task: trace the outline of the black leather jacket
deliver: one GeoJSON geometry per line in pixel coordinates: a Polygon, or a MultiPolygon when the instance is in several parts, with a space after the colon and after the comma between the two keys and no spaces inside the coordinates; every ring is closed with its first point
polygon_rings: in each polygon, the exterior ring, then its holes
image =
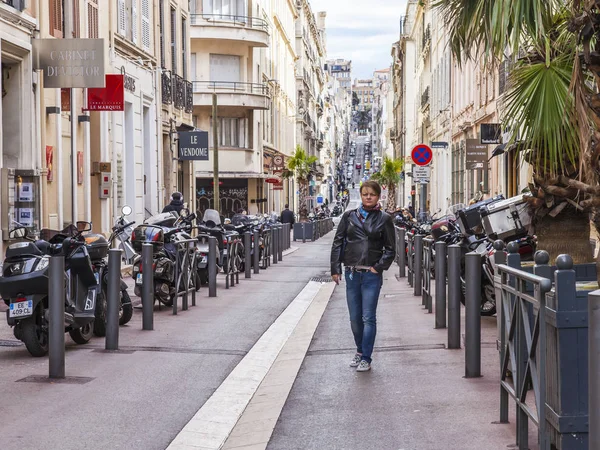
{"type": "Polygon", "coordinates": [[[392,217],[382,211],[374,211],[369,213],[363,224],[359,218],[356,210],[349,210],[344,213],[340,222],[333,242],[331,254],[331,274],[342,274],[342,263],[346,266],[369,266],[381,273],[390,267],[395,257],[395,232],[392,217]]]}

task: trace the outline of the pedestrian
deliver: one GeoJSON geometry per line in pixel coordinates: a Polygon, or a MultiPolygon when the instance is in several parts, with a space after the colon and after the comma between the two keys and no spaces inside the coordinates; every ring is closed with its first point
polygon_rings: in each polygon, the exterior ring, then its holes
{"type": "Polygon", "coordinates": [[[163,208],[162,213],[171,212],[176,212],[180,216],[181,211],[184,207],[183,198],[182,194],[179,192],[175,192],[171,195],[171,199],[170,203],[163,208]]]}
{"type": "Polygon", "coordinates": [[[334,239],[331,252],[331,272],[334,282],[339,285],[341,277],[343,263],[346,286],[346,294],[352,331],[356,346],[356,353],[351,361],[350,366],[361,372],[370,371],[376,332],[376,311],[383,278],[382,273],[390,267],[395,257],[395,232],[392,217],[381,210],[378,204],[382,189],[377,182],[369,180],[363,183],[360,189],[362,203],[358,208],[346,211],[341,218],[334,239]]]}
{"type": "Polygon", "coordinates": [[[295,216],[293,212],[289,208],[289,204],[285,204],[284,210],[281,213],[280,219],[281,223],[288,223],[292,224],[290,225],[292,228],[295,221],[295,216]]]}

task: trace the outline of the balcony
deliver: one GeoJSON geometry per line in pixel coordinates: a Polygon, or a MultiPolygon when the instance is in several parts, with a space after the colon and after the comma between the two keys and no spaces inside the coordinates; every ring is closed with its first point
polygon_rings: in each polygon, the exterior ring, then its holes
{"type": "Polygon", "coordinates": [[[172,83],[171,71],[163,71],[161,75],[161,85],[162,103],[165,105],[169,105],[173,102],[172,83]]]}
{"type": "Polygon", "coordinates": [[[217,92],[219,109],[230,108],[232,112],[241,112],[247,110],[268,110],[270,101],[270,93],[268,85],[264,83],[231,82],[219,81],[193,81],[193,103],[194,107],[207,108],[212,108],[212,94],[217,92]]]}
{"type": "Polygon", "coordinates": [[[190,33],[191,39],[208,39],[237,42],[243,42],[252,47],[268,47],[270,38],[268,24],[264,19],[252,17],[235,15],[209,14],[192,14],[190,33]]]}

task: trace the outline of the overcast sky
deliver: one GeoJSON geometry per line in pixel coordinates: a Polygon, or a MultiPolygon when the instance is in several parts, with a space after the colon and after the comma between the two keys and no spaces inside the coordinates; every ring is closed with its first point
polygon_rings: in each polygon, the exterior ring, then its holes
{"type": "Polygon", "coordinates": [[[371,78],[374,70],[383,69],[389,67],[391,63],[391,45],[399,39],[399,29],[400,17],[406,13],[406,0],[309,0],[314,13],[321,11],[326,11],[327,51],[328,59],[343,58],[352,60],[352,78],[371,78]]]}

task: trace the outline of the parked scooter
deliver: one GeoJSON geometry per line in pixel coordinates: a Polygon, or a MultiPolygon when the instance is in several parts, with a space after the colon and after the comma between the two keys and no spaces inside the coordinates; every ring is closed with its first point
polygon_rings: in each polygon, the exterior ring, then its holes
{"type": "Polygon", "coordinates": [[[48,269],[51,255],[64,255],[66,275],[65,330],[77,344],[86,344],[93,335],[94,312],[99,285],[93,270],[90,257],[81,233],[91,230],[91,224],[87,222],[77,222],[77,232],[71,237],[64,235],[56,237],[60,242],[56,243],[29,238],[26,226],[15,228],[9,234],[10,239],[25,239],[10,245],[6,251],[6,257],[0,270],[0,295],[9,308],[7,315],[8,325],[12,327],[15,337],[23,342],[31,355],[37,357],[44,356],[48,350],[49,290],[48,269]]]}
{"type": "MultiPolygon", "coordinates": [[[[122,238],[126,233],[126,229],[131,228],[135,222],[126,222],[124,217],[130,215],[133,210],[126,204],[122,209],[122,214],[113,228],[113,232],[107,241],[101,234],[88,234],[84,236],[87,248],[93,265],[94,273],[96,274],[101,286],[97,297],[94,326],[94,334],[97,336],[106,336],[107,303],[108,281],[108,249],[115,239],[120,236],[121,243],[120,248],[129,247],[135,256],[136,254],[128,241],[122,238]]],[[[127,291],[128,286],[121,277],[120,282],[120,296],[119,325],[124,325],[128,323],[133,316],[133,306],[129,295],[127,291]]]]}

